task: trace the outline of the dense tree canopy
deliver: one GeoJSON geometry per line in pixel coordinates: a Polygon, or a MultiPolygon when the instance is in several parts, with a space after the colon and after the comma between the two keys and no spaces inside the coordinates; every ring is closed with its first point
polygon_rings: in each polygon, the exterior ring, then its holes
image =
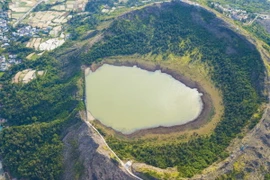
{"type": "Polygon", "coordinates": [[[20,65],[13,68],[0,79],[2,86],[0,93],[0,106],[1,117],[8,120],[6,125],[10,126],[3,129],[0,133],[0,154],[3,159],[4,166],[11,174],[14,177],[29,179],[59,179],[62,171],[62,153],[63,147],[62,138],[62,134],[64,130],[75,118],[80,102],[82,97],[77,97],[77,80],[81,77],[80,70],[80,63],[73,63],[73,56],[71,55],[64,60],[60,58],[56,60],[55,57],[62,51],[61,49],[53,53],[46,53],[40,58],[35,61],[28,61],[20,65]],[[17,72],[27,68],[31,68],[37,70],[45,70],[44,76],[37,76],[37,78],[26,84],[18,83],[19,84],[11,83],[12,78],[17,72]]]}

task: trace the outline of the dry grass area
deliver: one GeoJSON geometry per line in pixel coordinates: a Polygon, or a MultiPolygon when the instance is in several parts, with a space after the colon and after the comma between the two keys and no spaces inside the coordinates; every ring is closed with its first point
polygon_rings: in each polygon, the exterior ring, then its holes
{"type": "Polygon", "coordinates": [[[46,41],[41,43],[39,47],[39,50],[44,51],[50,51],[55,49],[63,44],[64,44],[65,40],[60,38],[53,38],[51,39],[50,39],[46,41]]]}
{"type": "Polygon", "coordinates": [[[11,11],[10,16],[10,18],[17,19],[18,19],[24,15],[26,13],[24,12],[14,12],[12,13],[11,11]]]}
{"type": "Polygon", "coordinates": [[[55,38],[50,39],[34,38],[30,39],[30,40],[26,45],[26,47],[35,48],[33,49],[40,50],[45,50],[49,51],[54,49],[60,46],[65,42],[64,37],[65,39],[65,35],[62,31],[62,25],[67,22],[70,17],[69,16],[69,12],[46,11],[45,11],[39,11],[41,12],[36,12],[30,13],[30,17],[28,18],[26,23],[27,23],[33,27],[39,27],[37,28],[47,29],[52,37],[57,37],[55,38]],[[60,38],[56,38],[59,37],[60,35],[60,38]]]}
{"type": "Polygon", "coordinates": [[[25,70],[17,72],[15,76],[12,79],[12,83],[27,83],[31,81],[37,77],[38,76],[43,76],[45,73],[45,71],[38,71],[30,69],[25,69],[25,70]]]}
{"type": "Polygon", "coordinates": [[[34,38],[30,39],[30,40],[26,45],[26,47],[33,48],[37,50],[38,50],[41,43],[42,43],[42,39],[40,38],[34,38]]]}
{"type": "Polygon", "coordinates": [[[163,169],[151,166],[144,163],[134,163],[133,162],[132,167],[135,171],[140,173],[147,174],[157,177],[159,177],[159,179],[177,179],[179,175],[179,173],[177,169],[175,168],[171,168],[163,169]]]}
{"type": "Polygon", "coordinates": [[[9,4],[10,14],[9,12],[9,17],[15,19],[19,19],[21,17],[37,3],[37,0],[12,0],[9,4]]]}
{"type": "Polygon", "coordinates": [[[86,0],[68,0],[63,3],[52,7],[53,10],[62,11],[84,11],[86,5],[88,1],[86,0]]]}
{"type": "MultiPolygon", "coordinates": [[[[13,0],[9,3],[9,7],[11,11],[10,16],[11,18],[18,19],[21,17],[31,8],[39,1],[37,0],[13,0]]],[[[52,7],[53,10],[65,12],[76,11],[84,11],[86,5],[88,1],[86,0],[67,0],[61,4],[57,5],[52,7]]],[[[47,0],[46,3],[47,4],[54,4],[58,1],[54,0],[47,0]]],[[[50,15],[51,11],[46,11],[50,14],[45,13],[43,18],[50,17],[50,15]]],[[[42,12],[41,12],[39,13],[44,13],[42,12]]],[[[39,26],[38,26],[36,27],[41,27],[39,26]]]]}
{"type": "Polygon", "coordinates": [[[39,11],[41,12],[36,12],[30,13],[30,17],[28,19],[28,24],[32,26],[33,27],[46,28],[49,26],[55,26],[60,25],[67,22],[67,17],[69,13],[67,12],[48,11],[39,11]]]}
{"type": "Polygon", "coordinates": [[[32,7],[36,4],[37,0],[13,0],[9,3],[9,7],[11,11],[16,12],[26,12],[32,7]]]}
{"type": "Polygon", "coordinates": [[[60,38],[56,38],[48,39],[46,42],[44,39],[40,38],[32,38],[26,45],[26,47],[33,48],[36,50],[46,51],[50,51],[62,45],[65,41],[64,39],[60,38]]]}
{"type": "Polygon", "coordinates": [[[84,11],[86,5],[88,1],[86,0],[67,0],[63,5],[60,5],[53,7],[57,10],[74,11],[84,11]]]}

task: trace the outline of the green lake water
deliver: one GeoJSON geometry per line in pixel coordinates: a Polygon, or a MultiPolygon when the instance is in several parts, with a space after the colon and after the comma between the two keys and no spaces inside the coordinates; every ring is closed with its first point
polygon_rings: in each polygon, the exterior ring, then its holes
{"type": "Polygon", "coordinates": [[[105,64],[94,72],[90,72],[86,77],[86,91],[87,109],[95,118],[99,120],[105,125],[123,133],[128,134],[140,129],[162,126],[171,126],[184,124],[196,118],[200,114],[203,105],[201,99],[202,94],[197,91],[197,89],[192,89],[186,86],[182,83],[176,80],[169,75],[159,71],[151,72],[135,67],[115,66],[105,64]]]}

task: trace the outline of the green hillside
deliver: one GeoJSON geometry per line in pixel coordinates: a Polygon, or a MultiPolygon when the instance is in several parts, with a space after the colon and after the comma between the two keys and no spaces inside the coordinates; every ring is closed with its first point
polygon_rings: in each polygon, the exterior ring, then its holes
{"type": "Polygon", "coordinates": [[[106,137],[111,147],[123,158],[134,158],[139,161],[145,162],[151,165],[163,168],[177,166],[181,176],[185,176],[189,177],[200,171],[215,161],[226,156],[225,149],[231,141],[251,119],[251,117],[256,111],[265,98],[262,94],[265,69],[259,53],[254,46],[242,37],[226,27],[225,23],[218,19],[212,14],[200,8],[180,3],[165,3],[160,6],[148,7],[125,15],[114,22],[107,31],[104,32],[105,36],[103,41],[95,45],[83,58],[85,63],[90,64],[95,60],[118,55],[130,55],[134,54],[147,55],[162,55],[164,63],[170,54],[177,56],[183,56],[192,52],[196,49],[197,54],[193,54],[192,61],[198,61],[211,67],[209,74],[216,87],[221,91],[225,108],[224,115],[211,136],[207,137],[200,137],[181,144],[172,142],[149,146],[145,140],[139,140],[130,142],[125,140],[120,140],[111,136],[106,137]]]}
{"type": "Polygon", "coordinates": [[[81,76],[80,66],[80,62],[75,59],[68,51],[67,46],[52,53],[46,53],[35,61],[29,61],[12,69],[10,73],[6,73],[1,77],[0,82],[2,86],[0,93],[1,117],[8,119],[8,128],[4,128],[0,133],[0,154],[3,159],[3,164],[9,171],[13,177],[18,177],[26,179],[59,179],[63,169],[62,157],[63,145],[62,139],[66,128],[72,124],[78,122],[79,119],[75,117],[82,104],[81,100],[82,96],[76,96],[78,89],[77,82],[81,76]],[[30,68],[40,70],[46,70],[46,74],[26,84],[11,84],[11,79],[18,71],[30,68]],[[64,55],[68,54],[69,58],[63,56],[63,49],[65,49],[64,55]]]}
{"type": "Polygon", "coordinates": [[[133,141],[120,139],[115,136],[105,135],[107,142],[117,153],[122,159],[134,159],[155,166],[163,168],[170,167],[177,167],[180,177],[190,177],[215,161],[227,156],[225,149],[233,139],[240,133],[244,126],[252,128],[260,117],[252,118],[266,98],[263,94],[264,88],[265,69],[259,53],[254,46],[243,37],[230,30],[225,23],[218,19],[212,14],[198,7],[176,2],[171,2],[147,7],[124,15],[113,21],[109,28],[98,32],[104,35],[103,39],[88,50],[89,46],[86,39],[81,42],[67,43],[53,52],[45,53],[39,58],[14,67],[7,73],[0,77],[0,103],[1,117],[8,120],[7,127],[0,134],[0,155],[3,160],[4,167],[15,177],[26,179],[60,179],[63,169],[63,149],[64,145],[62,141],[68,128],[81,120],[78,116],[78,110],[84,110],[83,97],[83,74],[81,70],[81,65],[90,65],[107,57],[135,55],[141,57],[159,57],[162,64],[166,62],[170,56],[182,57],[188,55],[191,59],[190,63],[198,63],[208,68],[209,76],[214,84],[220,91],[225,109],[221,120],[211,135],[196,137],[184,143],[176,143],[171,141],[149,145],[147,140],[139,139],[133,141]],[[46,74],[33,80],[27,84],[11,84],[11,80],[17,72],[27,69],[45,70],[46,74]]]}

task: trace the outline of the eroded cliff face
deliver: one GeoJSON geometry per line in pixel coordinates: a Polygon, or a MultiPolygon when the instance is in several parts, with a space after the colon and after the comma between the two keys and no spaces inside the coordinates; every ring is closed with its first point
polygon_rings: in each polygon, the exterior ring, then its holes
{"type": "Polygon", "coordinates": [[[123,171],[119,168],[118,164],[107,156],[102,154],[98,152],[99,145],[94,141],[95,136],[92,131],[83,121],[77,124],[70,127],[67,134],[63,140],[65,146],[64,149],[64,170],[62,179],[65,180],[110,180],[108,179],[115,180],[130,180],[135,179],[128,175],[123,171]]]}

